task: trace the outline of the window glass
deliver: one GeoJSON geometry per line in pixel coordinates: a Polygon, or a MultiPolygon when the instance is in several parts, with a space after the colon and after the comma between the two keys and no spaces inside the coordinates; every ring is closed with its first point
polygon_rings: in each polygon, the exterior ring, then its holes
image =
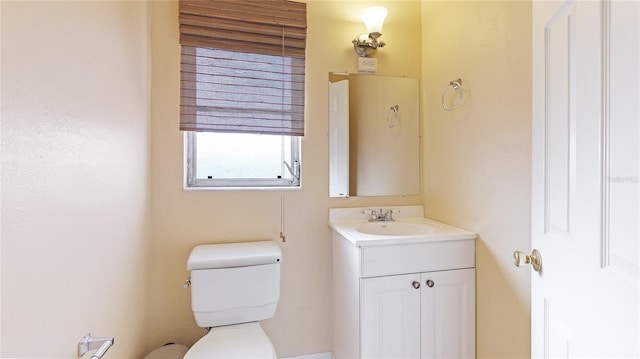
{"type": "Polygon", "coordinates": [[[187,136],[187,187],[270,187],[299,186],[300,167],[299,163],[299,137],[289,136],[207,132],[189,132],[187,136]]]}

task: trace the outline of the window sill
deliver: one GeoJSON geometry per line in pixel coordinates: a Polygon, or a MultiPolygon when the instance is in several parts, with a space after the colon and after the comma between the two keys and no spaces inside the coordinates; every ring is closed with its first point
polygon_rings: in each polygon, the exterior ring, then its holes
{"type": "Polygon", "coordinates": [[[197,192],[201,191],[226,192],[249,192],[253,191],[262,192],[272,192],[281,191],[292,192],[301,191],[302,187],[300,186],[293,187],[289,186],[285,187],[208,187],[204,186],[198,187],[188,187],[184,186],[183,189],[184,192],[197,192]]]}

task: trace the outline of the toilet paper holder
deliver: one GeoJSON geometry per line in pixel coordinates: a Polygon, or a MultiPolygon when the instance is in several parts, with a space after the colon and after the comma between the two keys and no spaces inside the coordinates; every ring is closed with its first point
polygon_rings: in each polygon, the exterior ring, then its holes
{"type": "Polygon", "coordinates": [[[107,351],[114,343],[114,337],[92,337],[89,332],[82,337],[78,343],[78,357],[80,358],[90,350],[96,350],[93,354],[90,359],[101,359],[107,351]]]}

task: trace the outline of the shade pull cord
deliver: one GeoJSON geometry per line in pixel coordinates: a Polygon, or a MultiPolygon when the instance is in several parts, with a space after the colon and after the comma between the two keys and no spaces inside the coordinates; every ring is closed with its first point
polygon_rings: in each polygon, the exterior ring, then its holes
{"type": "MultiPolygon", "coordinates": [[[[285,202],[284,193],[281,193],[280,210],[280,232],[279,237],[284,244],[286,242],[285,227],[285,202]]],[[[282,74],[284,77],[285,69],[285,30],[283,25],[282,29],[281,48],[282,52],[281,56],[282,66],[282,74]]],[[[282,114],[284,111],[284,98],[285,94],[284,87],[283,83],[281,93],[282,98],[281,103],[281,108],[282,114]]]]}
{"type": "Polygon", "coordinates": [[[280,232],[279,236],[283,243],[286,242],[286,237],[284,233],[285,231],[285,200],[284,195],[285,194],[281,193],[280,210],[280,232]]]}

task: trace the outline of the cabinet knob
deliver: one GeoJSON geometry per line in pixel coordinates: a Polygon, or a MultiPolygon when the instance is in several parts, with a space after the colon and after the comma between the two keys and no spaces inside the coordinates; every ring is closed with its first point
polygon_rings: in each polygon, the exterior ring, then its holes
{"type": "Polygon", "coordinates": [[[431,286],[432,288],[435,284],[433,280],[427,280],[426,283],[427,286],[431,288],[431,286]]]}
{"type": "Polygon", "coordinates": [[[420,283],[418,281],[414,281],[413,280],[412,285],[414,289],[419,289],[420,287],[420,283]]]}

